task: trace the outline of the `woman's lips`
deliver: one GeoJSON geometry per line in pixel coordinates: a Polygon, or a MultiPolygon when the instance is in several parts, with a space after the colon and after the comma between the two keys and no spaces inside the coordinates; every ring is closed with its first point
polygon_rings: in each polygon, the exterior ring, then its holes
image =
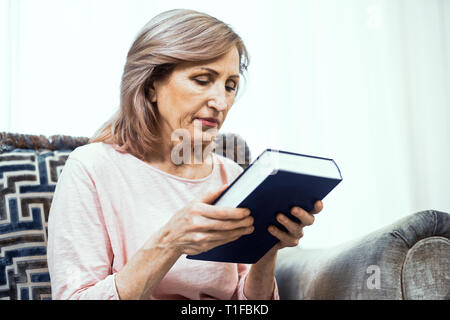
{"type": "Polygon", "coordinates": [[[197,120],[201,121],[202,124],[209,127],[217,127],[218,125],[218,124],[217,120],[210,118],[197,118],[197,120]]]}

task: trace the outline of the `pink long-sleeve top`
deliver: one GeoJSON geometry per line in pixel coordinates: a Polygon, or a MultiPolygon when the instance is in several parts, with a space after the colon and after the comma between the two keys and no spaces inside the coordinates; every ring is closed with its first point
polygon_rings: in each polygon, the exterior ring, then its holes
{"type": "MultiPolygon", "coordinates": [[[[127,153],[119,153],[114,146],[103,143],[93,143],[78,148],[71,153],[64,167],[57,184],[53,199],[48,222],[48,264],[51,281],[52,299],[119,299],[115,283],[115,275],[152,234],[164,225],[172,215],[193,199],[200,199],[209,192],[216,190],[224,184],[230,183],[244,170],[233,161],[213,153],[213,171],[207,176],[200,179],[187,179],[166,173],[127,153]]],[[[243,290],[245,279],[250,265],[190,260],[183,254],[160,282],[149,299],[246,299],[243,290]]],[[[276,284],[272,299],[279,298],[276,284]]]]}

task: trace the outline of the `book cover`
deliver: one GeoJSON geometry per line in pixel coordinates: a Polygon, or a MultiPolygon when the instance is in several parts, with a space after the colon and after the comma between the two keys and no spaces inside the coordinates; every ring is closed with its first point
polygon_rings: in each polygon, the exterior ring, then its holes
{"type": "Polygon", "coordinates": [[[249,208],[254,219],[254,233],[242,236],[238,239],[197,255],[188,255],[186,258],[200,260],[252,264],[256,262],[279,241],[266,230],[269,225],[274,225],[282,230],[286,230],[276,219],[277,213],[282,212],[295,221],[299,222],[299,219],[290,214],[290,209],[294,206],[298,206],[308,211],[312,210],[316,201],[322,199],[343,180],[340,171],[334,160],[330,159],[299,154],[291,152],[270,149],[266,149],[250,166],[246,168],[216,200],[213,204],[231,207],[249,208]]]}

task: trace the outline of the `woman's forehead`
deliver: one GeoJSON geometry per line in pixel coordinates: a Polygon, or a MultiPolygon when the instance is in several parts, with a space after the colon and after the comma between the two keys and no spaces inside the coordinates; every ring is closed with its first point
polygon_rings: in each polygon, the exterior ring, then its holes
{"type": "Polygon", "coordinates": [[[214,71],[218,73],[226,72],[238,76],[240,68],[239,69],[240,60],[238,51],[235,49],[217,58],[205,61],[193,62],[184,62],[179,64],[175,69],[182,71],[192,71],[196,70],[201,71],[214,71]]]}

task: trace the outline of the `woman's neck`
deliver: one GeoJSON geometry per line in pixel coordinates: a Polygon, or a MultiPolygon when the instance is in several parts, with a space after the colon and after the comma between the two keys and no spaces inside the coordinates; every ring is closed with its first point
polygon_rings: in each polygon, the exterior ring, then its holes
{"type": "Polygon", "coordinates": [[[164,148],[158,152],[155,152],[151,158],[146,159],[145,162],[160,170],[173,175],[188,179],[200,179],[209,176],[213,169],[213,162],[212,151],[208,150],[208,146],[188,149],[177,148],[176,146],[172,148],[164,148]]]}

